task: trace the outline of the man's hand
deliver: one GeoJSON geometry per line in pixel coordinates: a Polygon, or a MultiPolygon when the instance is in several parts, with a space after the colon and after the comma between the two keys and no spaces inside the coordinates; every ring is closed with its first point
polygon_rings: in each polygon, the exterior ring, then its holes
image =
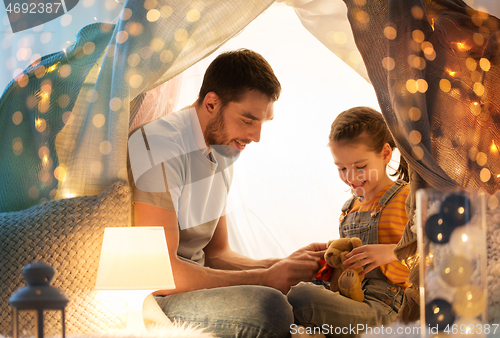
{"type": "Polygon", "coordinates": [[[356,269],[360,267],[367,266],[360,273],[361,276],[371,271],[377,267],[384,265],[397,260],[397,259],[393,252],[396,244],[373,244],[371,245],[365,245],[354,249],[344,257],[348,258],[343,264],[351,269],[356,269]]]}
{"type": "Polygon", "coordinates": [[[273,265],[266,271],[264,284],[277,289],[284,294],[287,294],[291,287],[302,281],[311,281],[320,267],[318,263],[319,259],[323,258],[326,248],[326,243],[313,243],[296,251],[289,256],[279,261],[273,265]]]}
{"type": "Polygon", "coordinates": [[[309,258],[315,257],[316,261],[320,259],[324,258],[324,255],[327,248],[327,243],[311,243],[309,245],[299,249],[287,257],[289,258],[294,258],[298,257],[309,258]]]}

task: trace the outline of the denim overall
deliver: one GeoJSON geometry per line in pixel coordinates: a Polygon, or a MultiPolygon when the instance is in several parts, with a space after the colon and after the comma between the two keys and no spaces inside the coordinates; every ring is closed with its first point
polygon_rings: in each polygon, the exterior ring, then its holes
{"type": "MultiPolygon", "coordinates": [[[[377,209],[373,211],[364,211],[349,213],[356,198],[354,196],[346,202],[342,208],[342,213],[340,217],[339,233],[341,238],[359,237],[364,245],[371,244],[378,244],[378,224],[382,211],[396,194],[408,183],[398,179],[386,192],[381,198],[377,209]]],[[[399,286],[389,283],[379,266],[365,275],[362,286],[365,292],[365,298],[374,300],[376,299],[388,305],[396,314],[399,310],[402,302],[403,290],[399,286]]]]}

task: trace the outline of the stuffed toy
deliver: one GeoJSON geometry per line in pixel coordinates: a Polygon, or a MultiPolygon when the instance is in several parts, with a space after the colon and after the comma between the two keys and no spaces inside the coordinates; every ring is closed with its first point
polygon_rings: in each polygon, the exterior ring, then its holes
{"type": "Polygon", "coordinates": [[[346,259],[345,256],[355,248],[362,246],[362,242],[359,238],[353,237],[355,238],[342,238],[328,242],[328,246],[324,256],[325,260],[319,263],[326,263],[318,272],[315,279],[326,280],[330,280],[330,290],[335,291],[339,291],[341,295],[360,302],[364,301],[364,293],[361,287],[361,282],[365,277],[358,274],[363,270],[362,266],[354,270],[347,267],[342,264],[346,259]]]}

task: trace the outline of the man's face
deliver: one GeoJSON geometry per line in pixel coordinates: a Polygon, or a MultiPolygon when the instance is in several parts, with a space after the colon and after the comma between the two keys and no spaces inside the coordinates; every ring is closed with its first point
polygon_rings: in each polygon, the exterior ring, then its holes
{"type": "Polygon", "coordinates": [[[218,110],[215,115],[207,124],[204,134],[205,139],[208,145],[213,146],[222,156],[231,157],[237,156],[250,142],[259,142],[262,125],[265,122],[273,119],[273,106],[274,102],[265,95],[257,91],[253,90],[245,93],[241,101],[237,102],[230,102],[224,107],[218,110]]]}

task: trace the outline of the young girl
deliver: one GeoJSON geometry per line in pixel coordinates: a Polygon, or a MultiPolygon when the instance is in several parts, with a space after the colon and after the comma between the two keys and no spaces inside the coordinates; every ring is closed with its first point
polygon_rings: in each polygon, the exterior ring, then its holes
{"type": "Polygon", "coordinates": [[[406,181],[408,177],[405,161],[401,158],[399,169],[399,178],[395,183],[387,174],[386,167],[390,161],[395,144],[382,115],[373,109],[365,107],[355,107],[341,113],[332,124],[329,140],[329,146],[340,177],[352,190],[353,197],[344,204],[340,218],[340,237],[357,237],[362,240],[363,246],[352,250],[344,264],[354,269],[363,265],[364,280],[361,284],[366,296],[364,302],[357,302],[327,289],[323,286],[310,283],[302,283],[292,288],[288,295],[288,299],[293,308],[296,323],[309,328],[308,332],[322,333],[328,336],[343,337],[351,337],[361,333],[367,329],[382,325],[387,326],[393,322],[401,305],[404,289],[409,285],[408,280],[409,270],[395,258],[393,251],[402,236],[404,228],[408,220],[405,210],[405,202],[410,190],[406,181]]]}

